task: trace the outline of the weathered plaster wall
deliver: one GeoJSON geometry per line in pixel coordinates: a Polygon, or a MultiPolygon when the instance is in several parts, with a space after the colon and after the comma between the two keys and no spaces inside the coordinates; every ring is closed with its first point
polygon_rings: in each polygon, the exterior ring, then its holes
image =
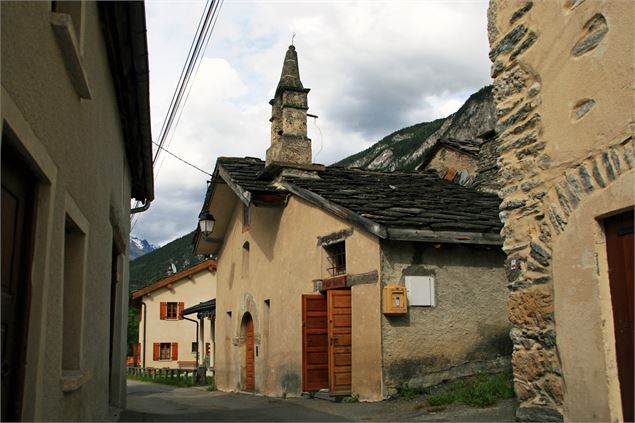
{"type": "Polygon", "coordinates": [[[478,160],[476,157],[471,157],[465,154],[458,153],[457,151],[448,148],[442,147],[435,153],[433,158],[426,167],[426,169],[435,169],[440,176],[445,178],[448,168],[453,168],[457,173],[464,170],[473,178],[474,178],[476,171],[478,160]]]}
{"type": "MultiPolygon", "coordinates": [[[[160,302],[184,302],[184,307],[187,308],[216,297],[216,271],[205,269],[192,275],[190,279],[186,277],[173,283],[173,289],[164,287],[143,296],[142,300],[146,305],[147,320],[145,324],[146,336],[146,345],[143,347],[143,335],[144,325],[143,318],[139,323],[139,339],[145,352],[145,367],[164,368],[179,368],[178,361],[188,361],[195,362],[196,354],[192,352],[191,343],[196,341],[196,325],[192,322],[184,319],[178,320],[160,320],[160,302]],[[165,342],[178,342],[178,360],[153,360],[153,346],[154,342],[158,343],[165,342]]],[[[205,319],[205,342],[210,342],[210,351],[213,355],[213,344],[211,340],[211,328],[209,320],[205,319]]],[[[203,363],[204,346],[199,338],[199,364],[203,363]]],[[[187,317],[197,320],[196,313],[187,317]]],[[[141,358],[143,366],[143,351],[142,349],[141,358]]],[[[187,365],[188,368],[195,367],[187,365]]]]}
{"type": "Polygon", "coordinates": [[[382,241],[382,286],[389,284],[405,284],[405,276],[435,276],[436,307],[409,306],[407,316],[382,316],[384,383],[384,395],[395,394],[397,385],[430,386],[451,378],[466,376],[479,372],[501,371],[509,368],[509,357],[511,353],[511,342],[508,335],[510,327],[505,314],[507,291],[503,266],[505,256],[499,248],[443,244],[436,247],[431,244],[382,241]]]}
{"type": "Polygon", "coordinates": [[[508,275],[511,291],[508,303],[508,315],[514,326],[511,333],[515,344],[512,358],[516,392],[521,403],[516,416],[522,420],[571,420],[619,420],[621,416],[619,395],[615,388],[614,353],[607,346],[614,343],[611,327],[612,315],[607,311],[606,262],[602,261],[597,242],[585,243],[597,228],[597,219],[635,202],[632,190],[624,189],[625,180],[633,178],[633,40],[635,36],[635,10],[632,2],[599,0],[521,1],[491,0],[488,25],[498,122],[497,126],[503,221],[508,275]],[[586,303],[594,299],[578,321],[577,307],[566,306],[579,299],[586,303]],[[597,253],[596,276],[583,269],[597,253]],[[558,299],[554,306],[554,289],[558,299]],[[588,336],[573,336],[588,332],[588,336]]]}
{"type": "MultiPolygon", "coordinates": [[[[243,205],[238,202],[228,228],[218,262],[217,337],[216,383],[221,390],[243,390],[244,354],[244,332],[241,326],[245,313],[249,312],[254,321],[255,342],[259,352],[255,358],[256,392],[276,396],[298,396],[302,388],[302,334],[301,295],[315,293],[313,281],[327,276],[327,263],[322,246],[318,245],[317,238],[352,227],[350,225],[295,197],[291,197],[284,208],[251,207],[251,225],[248,230],[242,225],[243,205]],[[245,242],[249,242],[249,266],[243,264],[243,248],[245,242]]],[[[381,398],[381,348],[379,312],[380,288],[377,283],[352,286],[353,373],[352,390],[364,400],[376,400],[381,398]]],[[[353,274],[379,271],[379,244],[375,237],[354,228],[352,235],[346,239],[347,273],[353,274]]]]}
{"type": "Polygon", "coordinates": [[[47,420],[109,420],[109,404],[125,407],[125,366],[128,282],[127,246],[129,232],[130,178],[124,150],[121,123],[96,4],[84,2],[83,60],[93,99],[81,100],[73,87],[51,25],[51,2],[1,2],[2,123],[16,133],[19,148],[38,178],[37,209],[31,284],[31,306],[29,320],[23,412],[24,421],[47,420]],[[75,318],[81,320],[81,368],[86,380],[80,389],[64,393],[61,389],[62,365],[63,269],[64,233],[66,214],[71,210],[87,224],[83,307],[75,311],[75,318]],[[109,364],[111,257],[113,241],[120,244],[124,251],[118,259],[119,268],[116,292],[111,390],[109,399],[109,364]]]}

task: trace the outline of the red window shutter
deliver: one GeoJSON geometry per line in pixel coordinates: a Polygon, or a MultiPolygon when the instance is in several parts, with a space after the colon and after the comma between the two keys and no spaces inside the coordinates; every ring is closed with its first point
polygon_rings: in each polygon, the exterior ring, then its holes
{"type": "Polygon", "coordinates": [[[155,361],[159,360],[160,356],[160,343],[153,343],[153,360],[155,361]]]}
{"type": "Polygon", "coordinates": [[[141,344],[139,343],[136,344],[135,355],[135,363],[137,366],[140,362],[141,344]]]}
{"type": "Polygon", "coordinates": [[[161,302],[160,305],[160,320],[166,320],[167,314],[167,303],[165,302],[161,302]]]}
{"type": "Polygon", "coordinates": [[[178,305],[178,320],[183,319],[182,314],[182,313],[184,309],[184,302],[179,302],[178,305]]]}
{"type": "Polygon", "coordinates": [[[174,360],[178,360],[178,343],[172,343],[171,355],[171,359],[174,360]]]}

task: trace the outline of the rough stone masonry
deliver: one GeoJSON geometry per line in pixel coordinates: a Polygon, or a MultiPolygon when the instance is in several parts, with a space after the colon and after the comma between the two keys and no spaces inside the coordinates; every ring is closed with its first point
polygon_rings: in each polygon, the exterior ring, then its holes
{"type": "Polygon", "coordinates": [[[558,87],[554,80],[559,77],[554,69],[543,72],[556,57],[581,69],[605,48],[611,28],[605,16],[606,2],[600,1],[583,4],[585,0],[567,0],[546,2],[490,0],[488,15],[488,30],[497,119],[500,196],[502,200],[499,213],[503,222],[504,250],[507,254],[506,269],[509,285],[508,316],[513,325],[511,336],[514,346],[512,357],[516,393],[520,402],[517,414],[518,420],[541,421],[557,421],[567,417],[563,408],[566,389],[556,338],[552,269],[553,242],[567,227],[571,215],[591,194],[604,189],[633,168],[632,125],[629,136],[628,121],[615,137],[597,140],[583,145],[581,140],[557,136],[560,129],[584,120],[593,113],[598,101],[581,92],[594,92],[582,83],[558,87]],[[557,111],[566,118],[557,122],[544,105],[545,88],[549,83],[551,100],[562,90],[562,96],[571,95],[573,88],[582,86],[579,99],[570,104],[569,112],[557,111]],[[550,26],[560,22],[572,25],[585,21],[570,39],[555,40],[550,38],[555,31],[550,26]],[[559,148],[567,148],[575,152],[570,159],[552,157],[559,148]],[[566,45],[566,51],[556,50],[555,44],[566,45]]]}

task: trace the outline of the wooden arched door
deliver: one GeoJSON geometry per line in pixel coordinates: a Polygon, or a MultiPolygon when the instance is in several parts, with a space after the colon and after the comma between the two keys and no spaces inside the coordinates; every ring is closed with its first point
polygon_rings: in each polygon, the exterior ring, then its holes
{"type": "Polygon", "coordinates": [[[244,389],[251,392],[255,391],[255,357],[254,334],[254,327],[253,320],[248,313],[245,317],[246,330],[245,343],[246,358],[245,360],[246,366],[245,381],[245,385],[244,389]]]}

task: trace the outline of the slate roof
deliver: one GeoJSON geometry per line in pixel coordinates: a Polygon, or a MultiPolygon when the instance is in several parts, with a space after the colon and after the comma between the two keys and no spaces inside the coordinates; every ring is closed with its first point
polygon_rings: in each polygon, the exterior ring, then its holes
{"type": "Polygon", "coordinates": [[[363,217],[389,227],[396,227],[451,231],[500,232],[501,224],[498,213],[499,197],[492,195],[485,195],[439,178],[435,172],[376,172],[335,167],[328,167],[326,171],[320,175],[320,179],[290,179],[293,184],[317,194],[326,199],[349,209],[363,217]]]}
{"type": "Polygon", "coordinates": [[[481,148],[482,143],[475,141],[468,140],[462,141],[451,139],[443,139],[438,141],[438,146],[446,146],[467,154],[477,157],[479,153],[481,148]]]}
{"type": "MultiPolygon", "coordinates": [[[[439,178],[434,172],[380,172],[329,166],[315,179],[292,177],[284,177],[284,183],[287,189],[297,194],[312,193],[312,200],[322,199],[348,210],[360,217],[381,225],[386,228],[413,229],[432,231],[449,231],[499,234],[502,225],[498,216],[500,199],[495,195],[482,193],[439,178]]],[[[219,158],[215,175],[216,180],[221,167],[228,174],[232,181],[245,190],[253,192],[285,192],[281,185],[258,179],[265,166],[263,161],[253,158],[219,158]]],[[[204,209],[209,204],[206,199],[204,209]]]]}
{"type": "Polygon", "coordinates": [[[190,307],[184,309],[180,315],[185,316],[192,314],[197,313],[198,317],[204,317],[211,316],[215,315],[216,305],[216,299],[213,299],[206,301],[190,307]]]}

